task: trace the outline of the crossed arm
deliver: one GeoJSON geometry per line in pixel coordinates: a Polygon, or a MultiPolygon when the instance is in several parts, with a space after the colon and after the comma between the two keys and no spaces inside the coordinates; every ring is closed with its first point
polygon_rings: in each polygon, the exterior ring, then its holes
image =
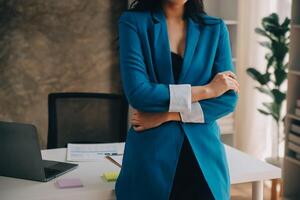
{"type": "MultiPolygon", "coordinates": [[[[236,80],[236,76],[230,71],[225,71],[227,72],[218,73],[215,77],[209,84],[202,86],[194,86],[191,88],[192,100],[192,105],[190,115],[192,116],[187,118],[185,113],[179,112],[144,112],[134,109],[131,119],[131,123],[136,131],[141,131],[155,127],[159,126],[163,123],[170,121],[184,121],[187,123],[201,123],[201,121],[203,116],[198,117],[199,113],[200,115],[204,113],[197,112],[198,107],[201,107],[201,100],[216,98],[222,96],[226,91],[232,90],[238,93],[239,91],[239,85],[236,80]],[[200,105],[197,103],[200,102],[200,105]]],[[[218,105],[211,105],[211,109],[217,109],[218,105]]],[[[230,112],[231,110],[226,111],[222,114],[224,115],[230,112]]],[[[214,104],[213,101],[210,101],[211,104],[214,104]]]]}
{"type": "Polygon", "coordinates": [[[217,119],[233,111],[236,103],[239,87],[233,72],[233,67],[231,59],[231,53],[228,32],[226,26],[222,21],[220,24],[220,36],[213,68],[215,76],[209,84],[200,86],[192,86],[188,84],[174,85],[170,85],[151,82],[148,76],[142,53],[141,42],[136,29],[135,19],[130,13],[124,13],[119,20],[120,56],[120,64],[121,76],[123,83],[124,92],[130,104],[135,110],[131,121],[135,130],[139,131],[158,126],[162,123],[173,120],[178,121],[182,121],[186,123],[206,123],[217,119]]]}

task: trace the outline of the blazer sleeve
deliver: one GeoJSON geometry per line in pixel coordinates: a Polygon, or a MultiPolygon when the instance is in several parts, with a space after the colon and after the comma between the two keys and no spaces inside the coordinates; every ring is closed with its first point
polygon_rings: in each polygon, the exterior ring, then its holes
{"type": "Polygon", "coordinates": [[[119,34],[120,68],[122,83],[125,95],[129,103],[134,108],[146,112],[179,112],[185,110],[191,110],[191,88],[190,84],[183,84],[177,87],[179,90],[174,90],[175,85],[170,85],[151,82],[149,79],[143,55],[142,43],[141,43],[135,17],[132,12],[124,12],[119,19],[119,34]]]}
{"type": "MultiPolygon", "coordinates": [[[[216,98],[202,100],[198,102],[193,103],[191,111],[185,111],[180,113],[183,122],[200,123],[208,123],[216,120],[234,111],[236,106],[238,97],[236,92],[231,90],[216,98]]],[[[218,45],[214,62],[213,67],[213,74],[215,75],[220,72],[229,71],[235,72],[235,70],[232,61],[229,33],[226,24],[221,19],[220,28],[220,33],[218,45]]]]}

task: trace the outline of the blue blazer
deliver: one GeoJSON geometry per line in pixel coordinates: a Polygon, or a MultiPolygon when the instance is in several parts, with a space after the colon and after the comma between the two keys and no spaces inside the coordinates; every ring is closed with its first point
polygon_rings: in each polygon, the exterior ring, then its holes
{"type": "MultiPolygon", "coordinates": [[[[216,120],[234,111],[237,100],[237,94],[230,90],[220,97],[199,101],[204,114],[205,123],[187,123],[171,121],[156,127],[137,133],[131,126],[128,132],[121,171],[115,186],[117,200],[168,200],[184,136],[186,134],[205,178],[216,200],[225,200],[230,199],[230,180],[226,157],[223,144],[220,140],[220,131],[216,120]]],[[[149,112],[167,112],[169,108],[170,96],[168,84],[174,84],[172,71],[170,47],[168,38],[166,21],[163,10],[153,12],[139,12],[127,11],[123,13],[119,20],[120,67],[124,92],[131,106],[139,110],[149,112]]],[[[200,24],[188,17],[187,26],[186,48],[184,53],[183,64],[178,84],[204,85],[210,82],[217,73],[234,69],[232,61],[229,37],[227,27],[221,19],[203,15],[204,25],[200,24]]]]}

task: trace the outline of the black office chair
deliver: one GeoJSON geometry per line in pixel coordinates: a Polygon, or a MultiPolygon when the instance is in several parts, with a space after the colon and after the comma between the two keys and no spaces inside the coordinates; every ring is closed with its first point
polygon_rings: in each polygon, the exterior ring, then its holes
{"type": "Polygon", "coordinates": [[[123,95],[115,94],[91,93],[53,93],[48,96],[49,127],[48,134],[48,141],[47,148],[55,148],[66,147],[68,143],[99,143],[124,142],[126,137],[128,122],[127,123],[128,115],[128,104],[126,99],[123,95]]]}

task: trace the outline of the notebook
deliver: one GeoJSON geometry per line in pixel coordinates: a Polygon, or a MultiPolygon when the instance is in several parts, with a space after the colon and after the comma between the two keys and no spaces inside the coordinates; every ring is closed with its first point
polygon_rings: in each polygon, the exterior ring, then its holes
{"type": "Polygon", "coordinates": [[[76,178],[71,179],[67,179],[63,178],[65,179],[58,179],[55,183],[56,186],[62,189],[65,188],[70,188],[83,187],[83,184],[82,184],[80,179],[76,178]]]}

